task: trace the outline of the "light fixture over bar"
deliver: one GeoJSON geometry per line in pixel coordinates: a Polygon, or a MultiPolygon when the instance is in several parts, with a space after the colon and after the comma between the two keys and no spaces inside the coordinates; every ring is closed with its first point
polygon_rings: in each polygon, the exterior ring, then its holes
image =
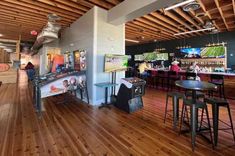
{"type": "Polygon", "coordinates": [[[192,33],[204,31],[208,30],[212,30],[216,28],[214,27],[210,28],[196,30],[184,32],[174,34],[175,36],[180,35],[182,35],[192,33]]]}
{"type": "Polygon", "coordinates": [[[141,41],[129,39],[125,39],[125,41],[137,43],[139,43],[141,41]]]}
{"type": "Polygon", "coordinates": [[[168,7],[164,9],[166,11],[179,7],[187,4],[195,1],[196,0],[188,0],[181,2],[174,5],[168,7]]]}

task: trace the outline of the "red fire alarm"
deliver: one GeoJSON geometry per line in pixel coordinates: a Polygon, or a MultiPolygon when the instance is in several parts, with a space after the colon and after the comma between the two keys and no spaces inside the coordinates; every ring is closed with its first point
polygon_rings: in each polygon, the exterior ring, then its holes
{"type": "Polygon", "coordinates": [[[38,34],[37,31],[33,30],[30,32],[31,35],[36,36],[38,34]]]}

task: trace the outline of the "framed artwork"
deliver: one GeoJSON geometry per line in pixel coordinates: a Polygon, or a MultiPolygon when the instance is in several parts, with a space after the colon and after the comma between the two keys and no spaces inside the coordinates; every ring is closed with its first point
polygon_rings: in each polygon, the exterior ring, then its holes
{"type": "Polygon", "coordinates": [[[74,70],[80,71],[81,70],[80,67],[80,51],[76,50],[78,51],[74,51],[74,70]]]}

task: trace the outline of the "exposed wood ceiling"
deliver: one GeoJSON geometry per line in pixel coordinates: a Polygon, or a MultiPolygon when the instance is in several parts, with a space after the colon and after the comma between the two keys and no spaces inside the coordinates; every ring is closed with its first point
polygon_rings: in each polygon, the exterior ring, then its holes
{"type": "MultiPolygon", "coordinates": [[[[140,41],[140,43],[150,42],[165,40],[175,39],[180,38],[185,38],[195,36],[202,35],[210,33],[209,31],[205,32],[199,32],[177,36],[173,35],[176,33],[201,29],[207,20],[211,20],[216,28],[221,32],[228,31],[235,31],[235,0],[196,0],[200,5],[201,8],[195,11],[191,11],[187,12],[183,11],[182,7],[179,7],[172,10],[167,11],[163,10],[158,10],[149,14],[129,22],[126,25],[126,38],[134,40],[140,41]]],[[[131,44],[136,44],[135,42],[131,44]]]]}
{"type": "MultiPolygon", "coordinates": [[[[231,31],[235,30],[235,0],[197,0],[201,7],[199,10],[186,12],[180,7],[169,11],[158,10],[149,14],[136,19],[127,23],[126,24],[126,38],[140,41],[140,43],[151,42],[155,40],[167,40],[208,34],[210,32],[200,32],[177,36],[174,35],[175,33],[193,30],[201,29],[205,23],[206,20],[211,20],[216,28],[221,32],[226,31],[231,31]]],[[[31,41],[35,40],[35,36],[30,35],[30,30],[35,30],[39,32],[47,24],[47,14],[54,13],[62,17],[60,23],[64,29],[84,14],[95,5],[96,5],[105,9],[110,9],[124,0],[0,0],[0,34],[5,35],[0,38],[11,39],[18,39],[21,33],[21,39],[25,41],[31,41]]]]}
{"type": "Polygon", "coordinates": [[[96,5],[105,9],[109,9],[113,7],[124,0],[0,0],[0,34],[5,35],[0,38],[11,39],[18,39],[20,34],[23,41],[34,41],[36,37],[31,35],[30,36],[30,31],[35,29],[38,33],[46,25],[47,21],[47,14],[54,13],[61,17],[61,21],[59,22],[62,26],[62,28],[68,27],[72,23],[84,14],[89,10],[96,5]]]}

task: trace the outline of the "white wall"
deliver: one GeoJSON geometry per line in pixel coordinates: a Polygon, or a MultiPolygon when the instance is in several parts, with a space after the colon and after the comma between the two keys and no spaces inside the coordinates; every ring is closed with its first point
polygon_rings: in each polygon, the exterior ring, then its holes
{"type": "MultiPolygon", "coordinates": [[[[95,64],[96,70],[94,76],[94,83],[105,82],[111,82],[111,73],[104,73],[104,55],[107,54],[125,54],[125,29],[124,24],[117,26],[112,25],[107,22],[108,20],[108,11],[105,10],[100,8],[97,8],[97,41],[96,60],[95,64]]],[[[95,86],[95,91],[96,93],[94,99],[95,97],[95,104],[97,104],[104,100],[104,89],[96,87],[95,86]]],[[[124,72],[117,72],[117,83],[119,83],[120,79],[121,78],[125,77],[125,76],[124,72]]],[[[119,85],[116,89],[116,92],[119,88],[119,85]]]]}

